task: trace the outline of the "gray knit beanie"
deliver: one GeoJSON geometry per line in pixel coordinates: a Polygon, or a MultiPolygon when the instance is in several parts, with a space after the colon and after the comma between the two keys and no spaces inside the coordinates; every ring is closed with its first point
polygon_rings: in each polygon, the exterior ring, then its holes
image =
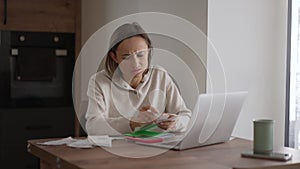
{"type": "Polygon", "coordinates": [[[144,34],[146,33],[143,29],[138,23],[134,22],[133,23],[129,23],[122,25],[116,29],[112,35],[110,40],[109,49],[110,49],[123,40],[136,35],[140,34],[144,34]]]}

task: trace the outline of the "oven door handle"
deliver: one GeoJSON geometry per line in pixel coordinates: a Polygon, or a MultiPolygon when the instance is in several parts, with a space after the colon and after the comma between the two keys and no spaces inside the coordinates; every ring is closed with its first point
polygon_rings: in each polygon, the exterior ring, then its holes
{"type": "MultiPolygon", "coordinates": [[[[68,54],[68,50],[66,49],[55,49],[55,55],[58,56],[67,56],[68,54]]],[[[14,56],[18,56],[19,52],[20,51],[16,48],[12,48],[11,51],[11,55],[14,56]]]]}

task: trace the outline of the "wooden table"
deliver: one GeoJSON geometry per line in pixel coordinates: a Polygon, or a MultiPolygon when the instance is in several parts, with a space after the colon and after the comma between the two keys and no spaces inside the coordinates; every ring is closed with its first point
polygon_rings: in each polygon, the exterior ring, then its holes
{"type": "Polygon", "coordinates": [[[219,144],[180,151],[169,150],[157,156],[145,158],[126,158],[131,155],[134,155],[137,151],[145,153],[145,157],[151,151],[161,151],[160,149],[151,147],[143,146],[121,140],[113,142],[113,147],[106,150],[99,147],[95,147],[90,149],[85,149],[71,148],[64,145],[60,146],[42,146],[35,143],[51,140],[52,139],[32,140],[28,140],[28,151],[39,158],[40,158],[41,169],[55,168],[70,169],[76,169],[80,168],[89,169],[97,169],[101,168],[106,169],[131,169],[135,168],[146,169],[164,169],[168,168],[185,169],[207,169],[211,168],[216,169],[227,169],[231,168],[238,169],[248,169],[252,168],[259,169],[300,169],[300,151],[295,149],[282,147],[282,148],[275,147],[275,151],[285,151],[293,154],[293,159],[286,162],[258,159],[245,158],[241,157],[241,152],[252,150],[252,141],[236,138],[228,142],[219,144]],[[127,157],[122,157],[109,152],[107,152],[113,150],[119,150],[126,153],[122,155],[127,157]]]}

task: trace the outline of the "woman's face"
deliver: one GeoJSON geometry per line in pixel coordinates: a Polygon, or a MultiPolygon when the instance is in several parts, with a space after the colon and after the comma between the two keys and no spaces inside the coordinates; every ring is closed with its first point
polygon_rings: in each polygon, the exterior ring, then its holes
{"type": "Polygon", "coordinates": [[[116,54],[111,53],[111,56],[113,60],[119,64],[119,68],[121,71],[124,78],[128,80],[132,80],[133,78],[138,76],[142,76],[143,72],[148,68],[148,57],[149,51],[148,46],[146,42],[142,37],[136,36],[137,37],[132,37],[127,39],[122,42],[121,42],[116,51],[116,54]]]}

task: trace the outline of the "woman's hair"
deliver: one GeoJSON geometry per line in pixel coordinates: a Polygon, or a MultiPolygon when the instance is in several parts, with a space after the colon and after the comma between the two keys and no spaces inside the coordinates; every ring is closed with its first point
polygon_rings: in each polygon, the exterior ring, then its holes
{"type": "Polygon", "coordinates": [[[116,51],[119,45],[125,40],[132,37],[140,37],[144,39],[147,44],[148,48],[150,49],[148,55],[148,66],[150,65],[152,50],[152,44],[150,39],[148,35],[138,23],[134,22],[135,23],[127,23],[117,28],[113,33],[111,37],[109,46],[109,50],[106,55],[105,65],[105,69],[108,73],[110,77],[112,77],[114,73],[118,66],[118,65],[110,56],[110,52],[112,52],[116,55],[116,51]]]}

